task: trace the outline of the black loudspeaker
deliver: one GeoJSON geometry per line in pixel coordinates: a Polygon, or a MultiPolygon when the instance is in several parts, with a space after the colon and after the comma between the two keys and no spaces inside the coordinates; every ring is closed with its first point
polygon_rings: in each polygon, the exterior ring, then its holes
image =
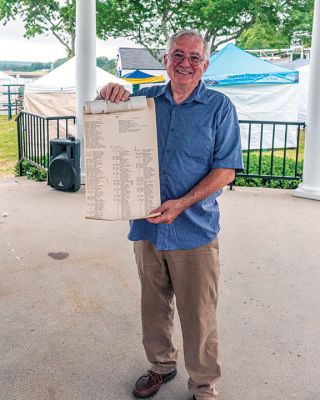
{"type": "Polygon", "coordinates": [[[48,185],[58,190],[73,192],[79,190],[81,183],[80,158],[80,141],[72,136],[71,135],[64,139],[50,139],[50,160],[48,172],[48,185]]]}

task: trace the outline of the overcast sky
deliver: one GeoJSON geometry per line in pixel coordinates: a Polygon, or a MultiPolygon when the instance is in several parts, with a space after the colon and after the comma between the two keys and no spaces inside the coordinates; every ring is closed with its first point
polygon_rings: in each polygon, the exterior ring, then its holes
{"type": "MultiPolygon", "coordinates": [[[[22,21],[17,19],[16,21],[11,21],[6,25],[0,24],[0,61],[36,61],[49,62],[66,56],[64,48],[53,35],[46,36],[42,35],[39,35],[31,39],[27,39],[23,37],[24,29],[22,21]]],[[[111,39],[107,41],[102,41],[97,39],[97,57],[102,56],[110,58],[116,58],[118,47],[137,47],[133,42],[123,39],[111,39]]]]}

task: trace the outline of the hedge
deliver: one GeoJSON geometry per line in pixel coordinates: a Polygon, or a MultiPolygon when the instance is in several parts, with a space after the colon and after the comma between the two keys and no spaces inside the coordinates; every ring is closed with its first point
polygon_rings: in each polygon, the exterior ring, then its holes
{"type": "MultiPolygon", "coordinates": [[[[237,176],[234,182],[235,186],[263,187],[293,189],[297,188],[301,181],[303,166],[303,161],[298,161],[297,175],[301,178],[296,180],[276,179],[254,178],[248,178],[240,176],[237,176]]],[[[251,153],[249,160],[249,174],[258,174],[259,170],[259,154],[251,153]]],[[[262,155],[261,166],[261,175],[270,175],[271,165],[271,155],[262,155]]],[[[283,157],[273,157],[273,175],[283,176],[283,164],[284,160],[283,157]]],[[[295,160],[291,158],[286,158],[285,176],[295,176],[295,160]]],[[[244,153],[244,173],[246,173],[247,163],[247,155],[244,153]]]]}

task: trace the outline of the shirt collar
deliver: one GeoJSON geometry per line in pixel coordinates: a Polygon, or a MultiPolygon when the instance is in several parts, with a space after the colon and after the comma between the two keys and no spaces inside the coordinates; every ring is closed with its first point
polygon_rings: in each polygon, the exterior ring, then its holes
{"type": "MultiPolygon", "coordinates": [[[[208,104],[207,91],[207,89],[204,83],[200,80],[199,84],[190,97],[185,100],[182,104],[188,104],[194,102],[192,101],[196,101],[200,103],[208,104]]],[[[174,104],[174,100],[172,95],[170,81],[169,83],[162,88],[162,90],[154,97],[158,97],[162,95],[173,104],[174,104]]]]}

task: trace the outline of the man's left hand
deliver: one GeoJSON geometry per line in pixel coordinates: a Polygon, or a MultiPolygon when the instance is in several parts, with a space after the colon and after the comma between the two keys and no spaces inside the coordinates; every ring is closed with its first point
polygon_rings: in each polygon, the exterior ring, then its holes
{"type": "Polygon", "coordinates": [[[165,202],[159,207],[151,212],[150,213],[150,214],[162,212],[160,216],[151,218],[147,218],[147,221],[154,224],[171,224],[185,209],[183,205],[183,201],[178,199],[179,200],[169,200],[165,202]]]}

